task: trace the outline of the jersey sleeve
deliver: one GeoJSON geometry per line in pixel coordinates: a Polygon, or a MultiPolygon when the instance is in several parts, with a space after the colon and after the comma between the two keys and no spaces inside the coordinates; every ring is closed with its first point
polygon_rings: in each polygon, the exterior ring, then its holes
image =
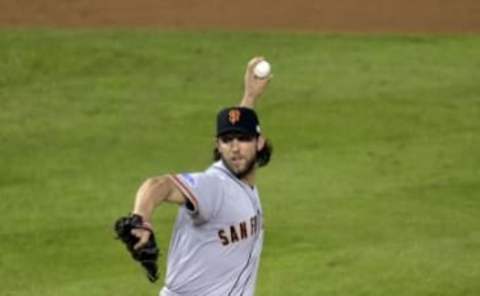
{"type": "Polygon", "coordinates": [[[205,222],[211,219],[216,214],[220,207],[223,197],[223,192],[220,178],[213,175],[205,173],[181,173],[183,174],[170,175],[170,177],[177,187],[183,194],[185,196],[192,207],[186,207],[189,213],[199,222],[205,222]]]}

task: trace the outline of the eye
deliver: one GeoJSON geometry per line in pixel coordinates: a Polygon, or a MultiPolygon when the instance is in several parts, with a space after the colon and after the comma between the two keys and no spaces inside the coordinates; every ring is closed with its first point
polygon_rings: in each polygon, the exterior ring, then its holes
{"type": "Polygon", "coordinates": [[[223,135],[225,136],[221,136],[220,139],[223,143],[230,143],[235,137],[232,135],[223,135]]]}
{"type": "Polygon", "coordinates": [[[235,139],[240,142],[251,142],[254,138],[256,136],[241,134],[229,134],[221,136],[220,135],[220,139],[223,143],[227,144],[231,142],[235,139]]]}
{"type": "Polygon", "coordinates": [[[238,135],[237,137],[238,141],[243,142],[248,142],[252,141],[254,137],[250,135],[238,135]]]}

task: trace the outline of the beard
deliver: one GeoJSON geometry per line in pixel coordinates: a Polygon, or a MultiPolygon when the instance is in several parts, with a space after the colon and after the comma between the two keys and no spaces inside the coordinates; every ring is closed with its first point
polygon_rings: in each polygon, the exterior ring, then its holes
{"type": "Polygon", "coordinates": [[[221,159],[226,168],[234,175],[239,179],[243,178],[249,174],[254,170],[257,160],[257,156],[252,157],[252,159],[248,160],[244,169],[239,171],[235,171],[235,170],[223,156],[224,155],[221,155],[221,159]]]}

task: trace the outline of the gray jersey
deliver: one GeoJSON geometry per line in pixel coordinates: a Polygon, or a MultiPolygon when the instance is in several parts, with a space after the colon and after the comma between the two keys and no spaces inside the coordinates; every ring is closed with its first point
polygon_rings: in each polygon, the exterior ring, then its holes
{"type": "Polygon", "coordinates": [[[238,296],[242,295],[247,296],[254,295],[256,278],[263,242],[263,215],[257,190],[240,181],[227,170],[221,161],[214,163],[206,172],[187,174],[172,175],[171,178],[193,205],[194,209],[184,206],[180,208],[170,244],[167,266],[166,283],[159,295],[165,296],[238,296]]]}

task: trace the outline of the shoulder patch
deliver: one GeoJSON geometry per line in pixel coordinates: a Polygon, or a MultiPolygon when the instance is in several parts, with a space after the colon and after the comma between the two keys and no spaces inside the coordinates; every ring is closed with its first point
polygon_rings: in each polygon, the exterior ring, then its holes
{"type": "Polygon", "coordinates": [[[195,178],[190,174],[188,173],[184,173],[182,174],[181,175],[181,176],[188,184],[189,185],[192,187],[196,187],[196,182],[195,178]]]}

